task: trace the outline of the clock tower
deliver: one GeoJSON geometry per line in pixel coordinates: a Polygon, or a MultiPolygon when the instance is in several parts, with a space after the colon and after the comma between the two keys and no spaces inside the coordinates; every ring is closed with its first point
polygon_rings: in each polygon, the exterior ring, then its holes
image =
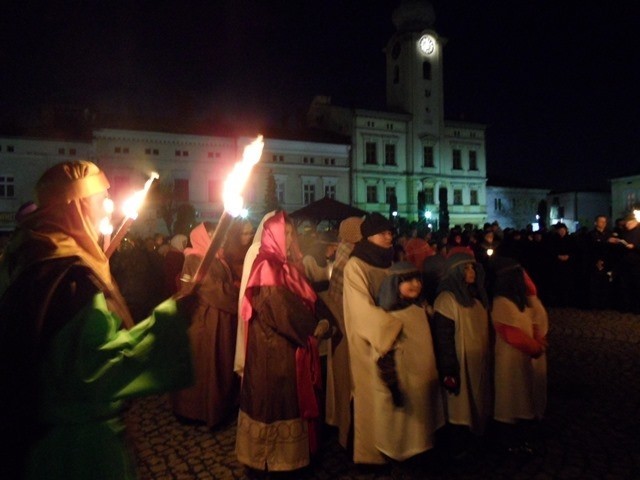
{"type": "Polygon", "coordinates": [[[415,164],[422,157],[424,146],[434,147],[436,154],[438,141],[444,133],[444,112],[442,58],[445,40],[437,34],[433,28],[435,17],[434,9],[430,2],[423,0],[403,0],[393,13],[392,20],[397,30],[389,41],[385,49],[386,59],[386,98],[388,108],[393,111],[401,111],[411,114],[412,120],[408,134],[409,138],[407,166],[410,172],[415,172],[415,164]]]}

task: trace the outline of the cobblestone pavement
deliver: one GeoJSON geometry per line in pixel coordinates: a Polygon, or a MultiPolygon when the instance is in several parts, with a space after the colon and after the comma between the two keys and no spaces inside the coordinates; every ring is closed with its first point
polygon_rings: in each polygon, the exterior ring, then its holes
{"type": "MultiPolygon", "coordinates": [[[[376,468],[353,465],[347,453],[337,444],[335,432],[328,430],[321,451],[309,468],[286,475],[273,475],[268,478],[309,479],[364,479],[377,480],[403,478],[449,479],[640,479],[640,323],[640,316],[609,311],[585,311],[574,309],[550,310],[549,393],[547,416],[542,425],[537,452],[532,456],[514,456],[500,452],[487,441],[480,449],[481,454],[473,462],[461,463],[439,460],[437,448],[424,459],[411,465],[390,465],[376,468]]],[[[167,396],[156,396],[132,402],[126,417],[141,480],[240,479],[247,478],[248,473],[235,457],[235,421],[213,432],[202,426],[183,425],[174,418],[170,410],[167,396]]]]}

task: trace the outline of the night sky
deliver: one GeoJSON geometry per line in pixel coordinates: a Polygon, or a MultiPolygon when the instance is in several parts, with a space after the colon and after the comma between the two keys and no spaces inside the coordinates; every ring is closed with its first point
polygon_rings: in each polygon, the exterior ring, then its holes
{"type": "MultiPolygon", "coordinates": [[[[117,116],[193,118],[212,123],[224,119],[257,128],[262,122],[292,124],[302,116],[315,94],[330,95],[334,104],[382,110],[385,100],[385,67],[382,49],[395,30],[390,17],[399,1],[263,1],[227,0],[199,2],[170,0],[144,1],[95,1],[79,2],[10,2],[0,18],[0,119],[2,127],[30,120],[47,105],[68,105],[117,116]]],[[[640,173],[639,114],[640,58],[633,35],[638,16],[632,2],[606,2],[516,1],[478,1],[434,0],[437,32],[448,39],[444,54],[445,117],[487,124],[488,175],[491,180],[558,189],[607,187],[607,178],[640,173]]]]}

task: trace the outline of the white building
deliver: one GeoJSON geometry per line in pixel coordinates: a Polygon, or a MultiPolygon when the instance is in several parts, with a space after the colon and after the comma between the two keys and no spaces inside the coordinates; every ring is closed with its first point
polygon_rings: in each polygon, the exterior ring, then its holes
{"type": "MultiPolygon", "coordinates": [[[[523,229],[529,224],[537,224],[541,221],[538,215],[543,212],[539,209],[542,201],[545,206],[549,190],[535,188],[487,185],[486,190],[488,222],[498,221],[502,228],[508,228],[523,229]]],[[[549,218],[544,218],[543,221],[549,222],[549,218]]]]}
{"type": "Polygon", "coordinates": [[[581,227],[585,226],[592,229],[594,219],[598,215],[611,216],[611,195],[606,192],[584,192],[571,191],[567,192],[550,192],[547,199],[549,218],[549,225],[561,222],[566,224],[570,232],[576,231],[581,227]]]}
{"type": "Polygon", "coordinates": [[[423,195],[426,210],[436,219],[448,208],[449,224],[482,224],[486,219],[486,176],[485,125],[444,120],[443,57],[445,40],[432,29],[435,17],[431,3],[404,2],[393,12],[393,21],[397,30],[386,45],[387,111],[353,109],[332,105],[329,97],[316,97],[309,110],[307,119],[312,126],[323,128],[351,137],[352,146],[351,163],[351,204],[368,211],[377,211],[388,215],[392,196],[397,198],[398,214],[414,221],[425,212],[418,212],[418,194],[423,195]]]}
{"type": "Polygon", "coordinates": [[[27,202],[36,200],[34,188],[38,179],[45,170],[59,162],[79,158],[93,159],[93,150],[91,142],[30,138],[0,137],[0,232],[12,231],[15,227],[15,215],[20,206],[27,202]]]}
{"type": "Polygon", "coordinates": [[[616,218],[621,218],[627,213],[640,206],[640,174],[610,179],[611,191],[611,214],[616,218]]]}

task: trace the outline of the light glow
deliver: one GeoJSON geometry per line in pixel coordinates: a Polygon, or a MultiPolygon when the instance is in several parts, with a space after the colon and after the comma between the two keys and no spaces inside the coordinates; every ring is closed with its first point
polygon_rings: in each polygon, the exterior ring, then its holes
{"type": "Polygon", "coordinates": [[[154,180],[159,178],[158,172],[152,172],[150,178],[146,181],[143,189],[136,192],[130,197],[123,202],[122,210],[126,218],[137,219],[139,210],[141,207],[145,199],[149,189],[154,180]]]}
{"type": "Polygon", "coordinates": [[[640,223],[640,210],[635,209],[634,208],[633,213],[636,219],[636,221],[639,221],[640,223]]]}
{"type": "Polygon", "coordinates": [[[432,212],[430,210],[426,210],[424,214],[425,218],[426,219],[428,220],[432,218],[432,212]]]}
{"type": "Polygon", "coordinates": [[[235,218],[242,213],[244,201],[242,194],[253,167],[260,159],[264,145],[263,136],[259,135],[255,140],[244,148],[242,160],[236,163],[233,169],[227,177],[224,183],[223,192],[223,201],[225,211],[235,218]]]}

